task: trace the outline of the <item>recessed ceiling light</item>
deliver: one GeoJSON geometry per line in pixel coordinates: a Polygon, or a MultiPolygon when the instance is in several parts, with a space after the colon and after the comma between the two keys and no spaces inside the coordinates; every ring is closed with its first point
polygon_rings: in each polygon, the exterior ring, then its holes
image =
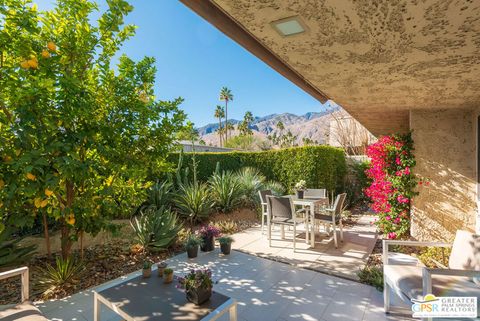
{"type": "Polygon", "coordinates": [[[280,35],[285,37],[290,36],[296,35],[302,33],[306,31],[306,27],[305,26],[300,20],[298,16],[293,16],[295,17],[291,17],[275,21],[274,20],[271,24],[273,27],[280,35]]]}

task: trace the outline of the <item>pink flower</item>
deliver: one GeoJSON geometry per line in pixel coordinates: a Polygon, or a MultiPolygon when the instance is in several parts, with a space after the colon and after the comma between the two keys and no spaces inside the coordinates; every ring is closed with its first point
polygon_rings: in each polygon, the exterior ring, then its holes
{"type": "Polygon", "coordinates": [[[398,195],[397,197],[397,201],[400,203],[405,204],[409,203],[409,199],[406,197],[402,195],[398,195]]]}
{"type": "Polygon", "coordinates": [[[387,216],[384,218],[388,221],[391,220],[391,216],[387,216]]]}
{"type": "Polygon", "coordinates": [[[409,167],[405,167],[404,172],[405,175],[409,175],[410,173],[410,168],[409,167]]]}
{"type": "Polygon", "coordinates": [[[400,223],[401,219],[398,217],[397,218],[396,217],[394,221],[396,224],[400,223]]]}
{"type": "Polygon", "coordinates": [[[395,175],[398,176],[402,176],[403,175],[402,171],[396,171],[395,175]]]}
{"type": "Polygon", "coordinates": [[[397,156],[395,161],[397,165],[401,165],[401,159],[397,156]]]}
{"type": "Polygon", "coordinates": [[[395,232],[389,232],[387,235],[388,239],[395,239],[397,236],[395,232]]]}

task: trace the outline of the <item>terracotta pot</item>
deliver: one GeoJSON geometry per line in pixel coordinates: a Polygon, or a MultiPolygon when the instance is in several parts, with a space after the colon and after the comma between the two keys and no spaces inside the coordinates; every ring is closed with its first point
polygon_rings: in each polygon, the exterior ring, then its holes
{"type": "Polygon", "coordinates": [[[215,240],[213,236],[208,236],[210,237],[202,237],[203,241],[201,247],[201,251],[206,252],[213,251],[215,248],[215,240]]]}
{"type": "Polygon", "coordinates": [[[212,294],[212,288],[205,289],[203,288],[195,288],[197,289],[192,289],[186,290],[186,294],[187,300],[197,305],[200,305],[209,300],[212,294]]]}
{"type": "Polygon", "coordinates": [[[193,247],[188,247],[187,250],[187,254],[188,258],[196,258],[198,254],[198,245],[197,245],[193,247]]]}
{"type": "Polygon", "coordinates": [[[302,190],[297,190],[296,193],[298,199],[303,199],[304,197],[304,191],[302,190]]]}
{"type": "Polygon", "coordinates": [[[163,276],[164,280],[164,284],[165,283],[167,284],[172,282],[173,280],[173,278],[174,274],[172,273],[168,274],[164,274],[163,276]]]}
{"type": "Polygon", "coordinates": [[[157,268],[158,276],[161,277],[163,276],[165,268],[167,268],[168,264],[163,262],[157,265],[157,268]]]}
{"type": "Polygon", "coordinates": [[[231,251],[231,243],[227,243],[229,244],[220,244],[221,250],[221,252],[225,255],[229,255],[231,251]]]}
{"type": "Polygon", "coordinates": [[[142,274],[144,278],[149,278],[151,275],[151,268],[147,268],[149,269],[144,269],[142,270],[142,274]]]}

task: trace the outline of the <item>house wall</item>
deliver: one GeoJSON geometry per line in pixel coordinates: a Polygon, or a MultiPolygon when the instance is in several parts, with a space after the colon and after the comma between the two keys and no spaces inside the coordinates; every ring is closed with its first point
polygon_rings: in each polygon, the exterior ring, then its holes
{"type": "Polygon", "coordinates": [[[457,229],[475,230],[477,212],[476,145],[476,121],[477,111],[453,109],[432,111],[420,110],[411,110],[410,115],[410,127],[413,131],[417,164],[415,171],[420,177],[430,182],[429,186],[419,186],[419,195],[414,199],[412,209],[412,223],[411,230],[412,236],[420,240],[438,240],[451,241],[457,229]]]}

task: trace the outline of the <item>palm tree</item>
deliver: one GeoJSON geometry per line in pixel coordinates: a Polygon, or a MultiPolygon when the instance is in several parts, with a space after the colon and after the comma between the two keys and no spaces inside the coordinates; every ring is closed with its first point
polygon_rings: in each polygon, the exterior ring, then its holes
{"type": "Polygon", "coordinates": [[[217,105],[215,111],[214,117],[218,119],[219,121],[219,128],[218,130],[220,147],[222,147],[222,137],[223,133],[222,126],[222,118],[225,117],[225,112],[223,107],[219,105],[217,105]]]}
{"type": "Polygon", "coordinates": [[[225,129],[226,127],[225,142],[228,138],[228,132],[229,128],[228,123],[228,102],[233,100],[233,95],[231,92],[231,90],[226,87],[222,87],[220,92],[220,96],[219,99],[225,102],[225,125],[226,123],[225,129]]]}

